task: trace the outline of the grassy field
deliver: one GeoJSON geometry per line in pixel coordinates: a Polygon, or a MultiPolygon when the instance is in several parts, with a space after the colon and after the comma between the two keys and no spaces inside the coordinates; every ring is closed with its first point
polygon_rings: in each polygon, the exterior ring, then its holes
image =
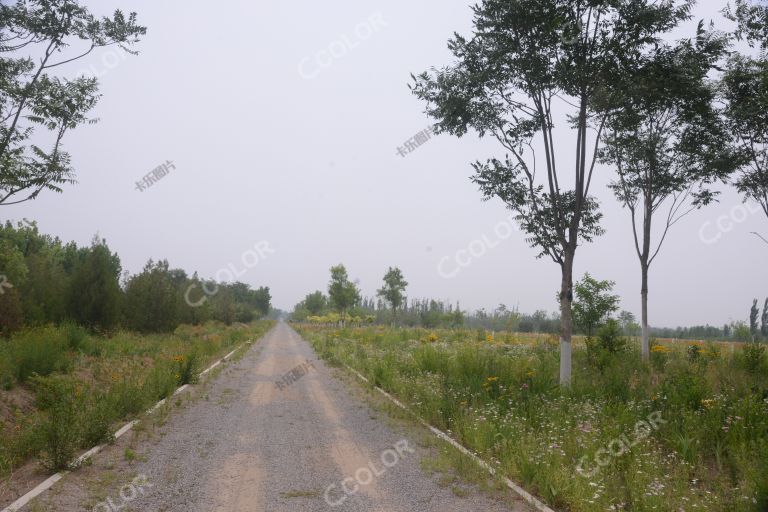
{"type": "Polygon", "coordinates": [[[333,363],[348,364],[403,401],[434,426],[449,431],[464,444],[557,509],[577,511],[684,511],[693,510],[768,511],[768,365],[763,351],[719,344],[655,342],[649,364],[643,364],[634,342],[613,351],[580,342],[574,351],[574,384],[569,391],[558,387],[558,341],[553,337],[448,330],[398,329],[375,327],[340,330],[326,327],[298,326],[304,336],[311,341],[320,355],[333,363]]]}
{"type": "Polygon", "coordinates": [[[260,321],[247,325],[243,324],[228,326],[212,323],[201,326],[180,326],[174,333],[165,335],[141,335],[122,331],[110,337],[95,336],[76,326],[46,327],[26,330],[0,343],[0,475],[6,475],[30,459],[37,458],[46,469],[53,471],[67,467],[79,451],[110,440],[117,425],[141,413],[183,384],[193,383],[202,369],[248,339],[258,339],[274,324],[270,321],[260,321]]]}

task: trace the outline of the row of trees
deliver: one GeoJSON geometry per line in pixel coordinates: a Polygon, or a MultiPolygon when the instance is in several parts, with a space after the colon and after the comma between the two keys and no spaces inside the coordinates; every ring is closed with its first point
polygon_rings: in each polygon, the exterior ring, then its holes
{"type": "MultiPolygon", "coordinates": [[[[440,328],[453,328],[464,327],[484,330],[529,333],[557,333],[561,327],[559,315],[542,311],[526,314],[501,304],[491,312],[482,309],[472,312],[464,312],[459,305],[431,299],[408,299],[405,293],[408,284],[399,268],[389,268],[383,279],[383,285],[374,298],[362,296],[356,283],[350,281],[345,266],[339,265],[332,268],[327,295],[318,290],[309,294],[294,307],[290,320],[301,322],[306,321],[324,324],[397,324],[411,327],[440,328]]],[[[620,298],[613,293],[615,282],[599,280],[586,273],[574,287],[573,314],[574,332],[592,337],[608,323],[614,323],[623,336],[637,337],[642,331],[633,313],[620,309],[620,298]]],[[[761,312],[755,299],[750,314],[750,322],[737,321],[719,328],[710,325],[672,328],[650,328],[650,336],[686,340],[768,340],[768,297],[761,312]]]]}
{"type": "Polygon", "coordinates": [[[560,266],[561,384],[571,384],[571,339],[573,332],[573,267],[578,246],[602,235],[600,208],[590,189],[596,164],[604,164],[616,172],[609,188],[630,214],[641,277],[643,358],[649,358],[648,283],[650,267],[673,226],[690,212],[716,199],[714,183],[732,181],[748,200],[758,201],[768,217],[768,59],[734,53],[733,42],[741,39],[764,50],[768,48],[768,8],[742,0],[723,12],[739,26],[731,35],[700,24],[691,38],[670,43],[670,33],[691,18],[694,0],[616,2],[611,0],[484,0],[473,7],[474,29],[471,39],[456,35],[448,44],[457,61],[452,65],[413,77],[412,92],[427,104],[426,112],[437,121],[437,131],[461,137],[470,130],[497,140],[507,156],[474,163],[474,180],[486,199],[499,198],[516,214],[529,243],[560,266]],[[570,181],[560,166],[561,146],[574,149],[570,181]],[[555,117],[564,111],[573,137],[555,136],[555,117]]]}
{"type": "Polygon", "coordinates": [[[364,298],[355,282],[350,281],[346,268],[341,264],[331,268],[327,296],[321,291],[316,291],[307,295],[304,300],[296,305],[290,318],[295,321],[320,318],[336,320],[343,325],[349,318],[357,322],[400,323],[404,325],[422,325],[426,327],[457,327],[463,324],[464,320],[463,314],[458,306],[446,305],[442,302],[433,300],[415,300],[409,303],[405,293],[408,284],[399,268],[391,266],[383,277],[383,285],[377,292],[377,299],[364,298]]]}
{"type": "Polygon", "coordinates": [[[244,283],[224,284],[200,280],[196,275],[190,276],[183,270],[170,268],[168,261],[150,262],[136,275],[123,274],[119,256],[111,251],[105,240],[96,237],[88,247],[79,247],[74,243],[64,244],[57,238],[40,233],[34,223],[23,222],[15,226],[8,222],[0,227],[0,278],[4,284],[0,290],[0,333],[7,334],[26,325],[36,325],[71,321],[93,329],[108,331],[121,327],[146,332],[171,331],[182,323],[195,324],[211,320],[218,320],[226,323],[250,321],[269,313],[271,298],[269,288],[252,289],[244,283]]]}
{"type": "MultiPolygon", "coordinates": [[[[628,336],[634,336],[640,328],[631,312],[623,311],[618,315],[620,300],[618,296],[613,294],[614,282],[596,280],[587,273],[580,281],[576,283],[573,307],[574,322],[581,332],[591,338],[598,329],[613,322],[628,336]]],[[[710,326],[697,326],[689,328],[665,329],[652,329],[652,334],[657,337],[684,339],[710,339],[725,340],[732,339],[742,342],[768,340],[768,298],[766,298],[761,314],[756,298],[750,311],[749,324],[743,321],[737,321],[724,325],[722,329],[710,326]]]]}

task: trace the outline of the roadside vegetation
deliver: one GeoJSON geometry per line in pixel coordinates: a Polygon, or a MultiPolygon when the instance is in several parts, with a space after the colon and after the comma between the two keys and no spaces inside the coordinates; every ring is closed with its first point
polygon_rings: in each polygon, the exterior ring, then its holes
{"type": "Polygon", "coordinates": [[[273,323],[263,319],[271,313],[270,288],[252,289],[248,284],[207,282],[170,267],[166,261],[149,262],[139,274],[124,274],[119,256],[110,250],[105,240],[97,238],[86,248],[40,233],[33,222],[0,225],[0,273],[4,286],[0,287],[0,476],[6,476],[31,459],[37,459],[48,472],[68,468],[80,451],[108,441],[119,423],[135,417],[182,385],[194,382],[203,367],[248,339],[258,339],[273,323]]]}
{"type": "Polygon", "coordinates": [[[649,363],[640,363],[640,343],[626,340],[612,321],[599,327],[596,337],[575,345],[574,367],[579,369],[570,388],[558,387],[559,367],[558,340],[554,337],[533,338],[505,332],[385,327],[346,328],[301,325],[300,331],[326,360],[351,366],[407,404],[425,420],[453,436],[558,510],[720,510],[755,511],[768,509],[768,362],[762,346],[749,344],[732,352],[727,345],[715,343],[661,343],[652,339],[649,363]]]}
{"type": "Polygon", "coordinates": [[[559,385],[560,358],[557,317],[543,315],[550,332],[520,332],[520,327],[542,315],[523,315],[500,306],[493,314],[435,307],[436,301],[414,301],[410,307],[404,295],[408,285],[399,269],[388,269],[377,302],[362,298],[341,316],[333,298],[334,272],[329,285],[329,296],[314,291],[294,308],[293,323],[321,356],[333,364],[350,366],[409,406],[421,418],[443,430],[559,510],[716,510],[759,511],[768,509],[768,361],[764,344],[768,339],[768,299],[761,310],[758,299],[752,303],[747,321],[734,322],[721,329],[710,327],[685,331],[715,335],[722,341],[649,338],[649,360],[642,360],[642,330],[630,312],[620,310],[620,297],[613,293],[614,283],[585,274],[574,286],[573,311],[575,376],[570,387],[559,385]]]}
{"type": "Polygon", "coordinates": [[[135,418],[160,400],[169,396],[181,385],[195,383],[201,370],[247,340],[260,338],[273,324],[272,320],[262,320],[249,324],[234,324],[230,326],[215,322],[195,326],[181,325],[173,333],[144,335],[123,331],[114,332],[109,337],[93,334],[74,324],[28,328],[15,334],[0,344],[0,476],[5,476],[30,459],[37,458],[44,468],[51,471],[67,468],[79,452],[110,440],[115,430],[125,422],[135,418]]]}

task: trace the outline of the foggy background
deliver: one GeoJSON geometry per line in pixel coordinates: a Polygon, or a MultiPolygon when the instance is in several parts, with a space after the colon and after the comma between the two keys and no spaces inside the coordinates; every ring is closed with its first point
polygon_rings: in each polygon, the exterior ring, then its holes
{"type": "MultiPolygon", "coordinates": [[[[315,288],[326,291],[330,266],[343,262],[366,296],[374,295],[388,266],[400,266],[410,284],[406,295],[460,301],[462,309],[493,308],[500,303],[526,311],[555,310],[561,270],[549,259],[537,260],[519,232],[502,241],[493,232],[510,214],[499,200],[484,202],[470,179],[473,160],[503,155],[499,145],[471,134],[460,139],[440,134],[403,158],[396,149],[430,124],[422,103],[409,92],[410,74],[452,62],[446,43],[453,33],[471,34],[470,2],[437,0],[372,2],[295,2],[96,0],[83,2],[97,16],[119,9],[138,12],[138,22],[148,28],[135,57],[114,49],[101,49],[67,67],[67,73],[89,72],[99,77],[103,97],[93,113],[101,122],[74,130],[65,140],[65,149],[71,153],[80,184],[66,187],[64,194],[44,193],[35,201],[2,209],[3,220],[37,219],[41,232],[86,245],[97,232],[121,258],[125,271],[139,272],[148,259],[168,259],[171,265],[209,278],[230,265],[244,273],[239,281],[271,288],[274,306],[288,310],[315,288]],[[449,274],[456,270],[455,254],[483,236],[498,245],[448,279],[437,268],[442,259],[449,274]],[[135,182],[168,160],[177,168],[155,185],[140,193],[135,182]],[[242,254],[264,240],[276,251],[251,269],[242,265],[242,254]]],[[[768,221],[763,214],[744,215],[739,195],[727,187],[719,203],[691,214],[673,228],[650,272],[650,321],[656,327],[746,320],[752,299],[768,296],[768,246],[749,232],[768,234],[768,221]]],[[[599,279],[614,279],[622,307],[639,315],[640,274],[627,213],[605,186],[612,177],[611,169],[598,166],[591,192],[601,200],[606,235],[577,251],[575,279],[587,271],[599,279]]],[[[720,19],[721,2],[704,2],[694,18],[720,19]]],[[[558,147],[561,172],[570,179],[571,145],[558,147]]],[[[683,31],[693,34],[696,19],[683,31]]]]}

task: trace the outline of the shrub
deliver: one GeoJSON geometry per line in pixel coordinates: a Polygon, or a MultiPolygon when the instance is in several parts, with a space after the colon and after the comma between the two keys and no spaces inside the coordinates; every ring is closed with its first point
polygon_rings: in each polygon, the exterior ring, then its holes
{"type": "Polygon", "coordinates": [[[20,382],[26,381],[34,374],[46,376],[56,371],[65,371],[70,365],[66,354],[67,342],[59,330],[50,327],[27,330],[14,336],[9,343],[9,354],[15,378],[20,382]]]}
{"type": "Polygon", "coordinates": [[[58,376],[54,377],[46,377],[36,376],[31,379],[32,386],[35,390],[38,406],[42,413],[40,421],[37,426],[42,446],[41,461],[43,466],[50,471],[58,471],[69,467],[79,446],[80,412],[83,404],[82,391],[70,378],[58,376]]]}
{"type": "Polygon", "coordinates": [[[763,365],[763,361],[765,353],[765,348],[758,342],[748,342],[743,349],[743,354],[745,367],[749,372],[755,374],[759,373],[763,365]]]}
{"type": "Polygon", "coordinates": [[[592,365],[599,369],[601,372],[614,361],[616,355],[626,351],[628,347],[628,343],[627,338],[622,335],[622,330],[617,320],[609,319],[604,325],[599,328],[597,338],[587,337],[585,341],[588,359],[592,365]]]}
{"type": "Polygon", "coordinates": [[[82,448],[89,448],[101,444],[113,441],[113,435],[111,428],[115,414],[111,403],[105,400],[101,397],[94,397],[94,401],[79,411],[81,412],[80,424],[80,430],[78,438],[78,445],[82,448]]]}
{"type": "Polygon", "coordinates": [[[88,336],[87,330],[73,323],[65,323],[61,328],[64,333],[69,349],[74,351],[78,351],[82,349],[88,336]]]}
{"type": "Polygon", "coordinates": [[[622,334],[622,330],[619,323],[613,319],[609,319],[598,331],[598,345],[600,349],[612,354],[617,354],[626,351],[627,347],[627,340],[622,334]]]}

